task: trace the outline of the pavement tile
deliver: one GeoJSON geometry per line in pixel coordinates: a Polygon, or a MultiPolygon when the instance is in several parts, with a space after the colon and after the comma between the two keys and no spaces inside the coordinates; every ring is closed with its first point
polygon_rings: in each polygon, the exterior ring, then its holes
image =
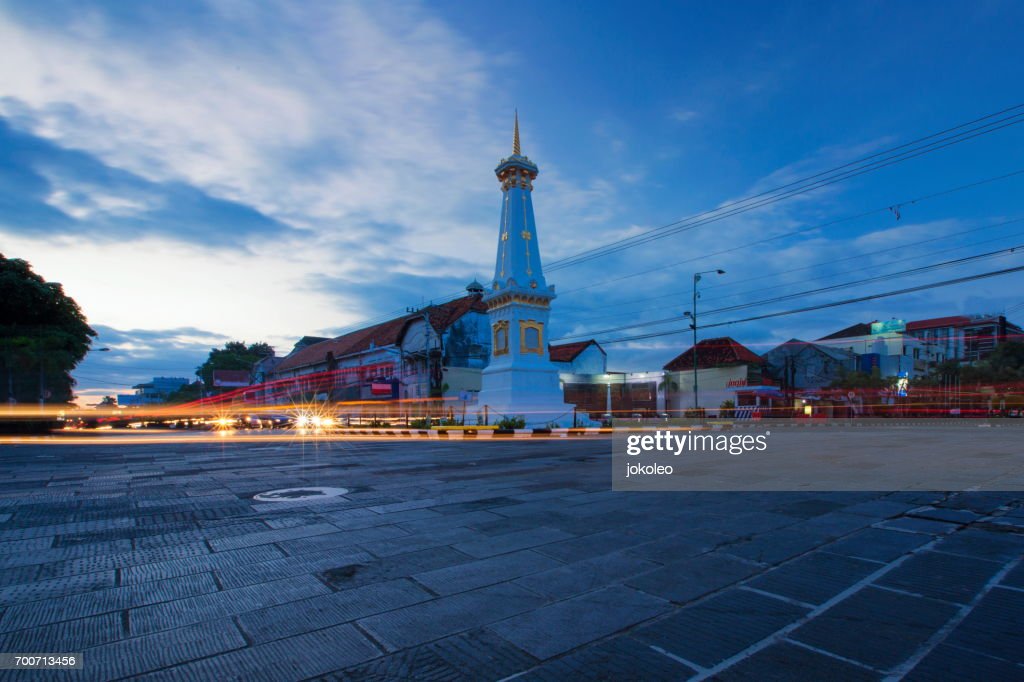
{"type": "Polygon", "coordinates": [[[503,582],[563,565],[556,560],[528,549],[509,554],[458,564],[412,575],[414,579],[440,595],[448,595],[466,591],[493,584],[503,582]]]}
{"type": "Polygon", "coordinates": [[[230,620],[221,620],[187,627],[137,638],[122,640],[83,651],[84,665],[80,679],[109,680],[132,676],[210,656],[246,646],[246,640],[230,620]]]}
{"type": "Polygon", "coordinates": [[[890,499],[882,498],[858,503],[846,506],[842,510],[844,513],[862,515],[876,520],[899,516],[918,506],[918,505],[908,502],[899,501],[890,499]]]}
{"type": "Polygon", "coordinates": [[[164,680],[175,682],[182,680],[211,680],[249,682],[253,680],[275,682],[306,679],[355,665],[380,655],[380,651],[352,625],[344,624],[329,628],[226,653],[160,671],[137,679],[144,680],[164,680]]]}
{"type": "Polygon", "coordinates": [[[969,510],[927,506],[925,507],[917,508],[907,513],[907,516],[941,521],[946,522],[967,524],[980,519],[982,515],[969,510]]]}
{"type": "Polygon", "coordinates": [[[277,542],[277,545],[288,554],[293,556],[331,549],[348,547],[359,544],[372,543],[376,541],[402,537],[409,533],[398,526],[388,525],[345,531],[337,531],[327,534],[318,534],[314,536],[277,542]]]}
{"type": "MultiPolygon", "coordinates": [[[[1024,630],[1021,625],[1021,613],[1024,613],[1024,592],[1017,591],[996,587],[986,595],[946,639],[945,643],[1004,659],[1020,665],[1024,665],[1024,630]]],[[[1024,669],[1020,674],[1024,679],[1024,669]]]]}
{"type": "Polygon", "coordinates": [[[360,543],[359,547],[379,557],[386,557],[418,550],[435,548],[458,543],[476,541],[488,537],[466,527],[457,527],[432,532],[424,529],[417,533],[388,539],[360,543]]]}
{"type": "Polygon", "coordinates": [[[822,604],[880,568],[878,563],[820,551],[815,551],[776,568],[747,583],[750,587],[811,604],[822,604]]]}
{"type": "Polygon", "coordinates": [[[824,533],[811,533],[804,530],[790,527],[764,533],[754,537],[720,547],[718,551],[735,555],[753,561],[769,564],[777,564],[809,551],[818,547],[826,541],[824,533]]]}
{"type": "Polygon", "coordinates": [[[229,589],[262,583],[305,574],[316,574],[343,564],[353,564],[373,561],[373,556],[352,546],[296,556],[285,556],[247,565],[241,565],[218,569],[215,573],[223,588],[229,589]]]}
{"type": "Polygon", "coordinates": [[[616,586],[585,594],[536,609],[491,625],[490,629],[537,658],[546,659],[622,630],[667,611],[670,607],[667,602],[644,593],[621,586],[616,586]]]}
{"type": "Polygon", "coordinates": [[[985,655],[975,651],[970,651],[946,644],[941,644],[932,651],[901,679],[907,682],[936,682],[950,680],[961,682],[984,682],[1018,680],[1024,679],[1024,666],[1005,660],[985,655]]]}
{"type": "Polygon", "coordinates": [[[116,572],[111,570],[85,574],[80,574],[26,583],[11,585],[0,588],[0,606],[6,606],[21,602],[26,602],[63,596],[77,593],[116,587],[116,572]]]}
{"type": "Polygon", "coordinates": [[[211,574],[205,573],[178,577],[136,585],[123,586],[16,605],[7,609],[0,620],[0,631],[8,631],[90,616],[125,609],[137,605],[154,604],[217,591],[218,587],[211,574]]]}
{"type": "Polygon", "coordinates": [[[0,651],[9,652],[78,652],[91,647],[118,640],[126,636],[122,619],[122,612],[112,612],[99,615],[20,630],[0,635],[0,651]]]}
{"type": "Polygon", "coordinates": [[[992,561],[928,551],[924,551],[911,557],[879,580],[878,585],[899,589],[928,597],[964,604],[969,603],[988,581],[1002,568],[1001,564],[992,561]]]}
{"type": "Polygon", "coordinates": [[[931,541],[930,537],[925,535],[873,528],[867,528],[824,546],[827,551],[834,553],[882,562],[889,562],[931,541]]]}
{"type": "Polygon", "coordinates": [[[537,548],[539,552],[564,562],[573,562],[614,552],[649,541],[649,537],[631,532],[627,530],[609,530],[578,537],[563,533],[564,538],[560,541],[537,548]]]}
{"type": "Polygon", "coordinates": [[[867,682],[884,679],[882,674],[806,648],[783,641],[767,647],[714,675],[713,679],[717,682],[785,682],[801,680],[839,680],[843,682],[867,682]]]}
{"type": "Polygon", "coordinates": [[[617,552],[564,565],[517,579],[515,583],[552,599],[563,599],[593,590],[605,587],[643,573],[659,568],[659,564],[628,555],[622,552],[617,552]]]}
{"type": "Polygon", "coordinates": [[[298,576],[293,578],[212,593],[131,609],[129,615],[132,634],[137,635],[146,634],[239,614],[265,607],[298,600],[319,594],[330,594],[330,589],[311,576],[298,576]]]}
{"type": "MultiPolygon", "coordinates": [[[[474,557],[480,558],[509,553],[518,550],[541,546],[576,537],[568,533],[552,528],[542,527],[500,535],[491,536],[467,542],[462,542],[452,545],[455,549],[474,557]]],[[[560,556],[544,551],[543,553],[560,558],[560,556]]]]}
{"type": "Polygon", "coordinates": [[[515,678],[519,682],[560,682],[564,680],[613,680],[630,682],[677,681],[692,676],[697,671],[680,662],[653,649],[650,645],[628,637],[620,637],[584,648],[548,662],[515,678]]]}
{"type": "Polygon", "coordinates": [[[498,680],[536,665],[535,659],[495,634],[482,629],[458,634],[438,641],[393,653],[334,675],[329,678],[362,682],[366,680],[437,680],[474,682],[483,678],[498,680]]]}
{"type": "Polygon", "coordinates": [[[874,521],[861,515],[849,514],[844,511],[839,511],[821,515],[801,523],[794,527],[817,534],[822,534],[826,539],[830,540],[842,537],[870,526],[874,521]]]}
{"type": "Polygon", "coordinates": [[[121,570],[121,580],[127,584],[146,582],[153,580],[237,566],[244,566],[283,557],[283,552],[273,545],[256,546],[181,559],[150,563],[126,567],[121,570]]]}
{"type": "Polygon", "coordinates": [[[751,576],[763,570],[753,564],[730,555],[716,552],[701,555],[672,563],[653,571],[628,579],[627,584],[648,593],[676,603],[685,603],[719,590],[751,576]]]}
{"type": "Polygon", "coordinates": [[[984,558],[1000,561],[1007,561],[1024,555],[1024,534],[1002,532],[992,529],[987,529],[980,527],[971,527],[955,533],[940,540],[935,547],[935,551],[971,557],[984,558]]]}
{"type": "Polygon", "coordinates": [[[669,534],[659,537],[654,540],[630,547],[625,551],[629,554],[661,563],[669,563],[690,557],[706,553],[727,542],[730,537],[715,532],[700,530],[669,534]]]}
{"type": "Polygon", "coordinates": [[[238,624],[254,643],[259,643],[301,634],[432,599],[432,595],[408,580],[394,580],[355,588],[245,613],[237,617],[238,624]]]}
{"type": "Polygon", "coordinates": [[[638,630],[633,635],[641,640],[701,666],[710,667],[723,661],[796,621],[808,612],[805,608],[743,589],[733,589],[701,602],[684,608],[675,614],[638,630]]]}
{"type": "Polygon", "coordinates": [[[1024,563],[1020,563],[1006,575],[1002,579],[1001,584],[1024,590],[1024,563]]]}
{"type": "Polygon", "coordinates": [[[806,499],[785,504],[770,510],[770,511],[803,519],[809,519],[844,507],[843,503],[820,499],[806,499]]]}
{"type": "Polygon", "coordinates": [[[322,570],[319,574],[322,580],[336,589],[349,589],[357,586],[394,579],[407,577],[416,573],[467,562],[468,556],[448,547],[436,547],[379,558],[373,557],[367,560],[352,561],[351,557],[341,556],[333,567],[322,570]]]}
{"type": "Polygon", "coordinates": [[[413,646],[475,628],[537,608],[543,604],[545,600],[516,585],[504,583],[437,599],[359,620],[357,624],[390,651],[413,646]]]}
{"type": "Polygon", "coordinates": [[[450,514],[446,515],[434,512],[432,517],[405,521],[400,521],[400,527],[412,533],[433,532],[444,529],[454,528],[462,526],[475,528],[479,525],[504,520],[504,518],[489,511],[478,510],[457,514],[450,514]]]}
{"type": "Polygon", "coordinates": [[[250,533],[211,540],[209,544],[217,552],[252,546],[288,541],[311,536],[338,532],[338,528],[328,523],[321,523],[305,526],[250,533]]]}
{"type": "Polygon", "coordinates": [[[903,516],[895,519],[887,520],[876,525],[877,528],[899,530],[930,535],[942,535],[955,531],[959,523],[903,516]]]}
{"type": "Polygon", "coordinates": [[[867,587],[820,614],[791,633],[790,638],[879,669],[886,670],[908,659],[958,611],[958,606],[944,602],[867,587]]]}

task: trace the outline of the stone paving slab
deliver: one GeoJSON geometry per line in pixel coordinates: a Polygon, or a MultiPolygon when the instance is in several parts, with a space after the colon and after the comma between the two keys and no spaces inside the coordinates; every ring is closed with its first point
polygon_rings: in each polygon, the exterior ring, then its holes
{"type": "Polygon", "coordinates": [[[666,601],[623,586],[616,586],[592,592],[538,608],[492,625],[490,629],[538,659],[547,659],[619,631],[668,611],[670,607],[666,601]]]}
{"type": "Polygon", "coordinates": [[[201,573],[136,585],[117,587],[16,605],[8,608],[0,619],[0,631],[5,632],[67,620],[71,620],[132,607],[163,602],[174,602],[199,595],[217,592],[218,587],[211,574],[201,573]]]}
{"type": "Polygon", "coordinates": [[[7,606],[21,602],[26,602],[65,596],[77,593],[115,587],[117,582],[117,573],[113,570],[90,573],[43,580],[37,582],[21,583],[0,588],[0,606],[7,606]]]}
{"type": "Polygon", "coordinates": [[[878,528],[867,528],[861,531],[856,532],[825,546],[829,552],[880,562],[889,562],[931,541],[930,537],[914,533],[908,533],[878,528]]]}
{"type": "Polygon", "coordinates": [[[959,610],[956,605],[927,598],[868,587],[829,609],[806,624],[796,629],[792,636],[795,640],[881,670],[887,670],[906,660],[933,636],[959,610]]]}
{"type": "Polygon", "coordinates": [[[432,595],[409,580],[404,579],[365,586],[244,613],[237,618],[238,625],[252,641],[260,643],[313,631],[432,599],[432,595]]]}
{"type": "Polygon", "coordinates": [[[664,655],[643,642],[627,637],[621,637],[577,650],[565,656],[547,662],[514,679],[524,682],[561,682],[565,680],[595,679],[595,671],[601,671],[598,679],[640,682],[674,681],[686,679],[695,674],[696,670],[669,656],[664,655]]]}
{"type": "Polygon", "coordinates": [[[844,682],[869,682],[882,680],[884,676],[878,672],[786,641],[766,647],[714,676],[714,680],[724,682],[788,682],[794,680],[840,680],[844,682]]]}
{"type": "Polygon", "coordinates": [[[534,667],[537,663],[536,659],[487,630],[472,630],[433,642],[392,653],[355,667],[321,678],[354,682],[397,680],[475,682],[481,679],[497,680],[517,675],[520,671],[534,667]]]}
{"type": "Polygon", "coordinates": [[[710,593],[715,592],[757,573],[761,570],[757,565],[727,554],[714,552],[671,563],[658,569],[627,580],[626,584],[648,593],[678,604],[684,604],[710,593]]]}
{"type": "Polygon", "coordinates": [[[132,634],[146,634],[233,615],[263,607],[295,601],[311,596],[329,593],[329,588],[309,575],[286,579],[165,602],[131,609],[129,616],[132,634]]]}
{"type": "Polygon", "coordinates": [[[530,550],[523,550],[508,554],[464,563],[415,574],[411,577],[435,593],[441,595],[450,595],[497,583],[510,581],[523,576],[560,566],[560,562],[530,550]]]}
{"type": "Polygon", "coordinates": [[[137,678],[143,680],[176,682],[182,680],[228,680],[242,682],[253,680],[275,682],[306,679],[351,666],[379,656],[381,652],[361,633],[351,625],[343,624],[302,635],[257,645],[167,669],[137,678]]]}
{"type": "Polygon", "coordinates": [[[748,583],[749,587],[790,598],[808,604],[819,605],[832,598],[880,568],[878,563],[821,551],[814,551],[766,573],[748,583]]]}
{"type": "Polygon", "coordinates": [[[900,678],[1013,679],[1023,668],[1019,621],[1024,620],[1024,503],[1011,493],[619,493],[609,490],[607,441],[378,442],[256,445],[233,444],[115,445],[100,438],[94,447],[9,446],[0,460],[0,479],[13,482],[0,495],[0,650],[83,651],[94,663],[83,679],[141,676],[162,679],[595,679],[845,679],[900,678]],[[255,492],[310,484],[351,488],[345,498],[315,503],[255,503],[255,492]]]}
{"type": "Polygon", "coordinates": [[[629,578],[660,568],[661,564],[631,556],[622,552],[616,552],[564,565],[517,579],[515,583],[554,600],[567,598],[622,582],[629,578]]]}
{"type": "Polygon", "coordinates": [[[753,592],[734,588],[695,605],[689,606],[660,621],[636,630],[635,637],[697,666],[711,667],[737,654],[807,614],[807,608],[753,592]]]}
{"type": "MultiPolygon", "coordinates": [[[[997,657],[1018,665],[1024,665],[1024,630],[1020,616],[1024,605],[1024,592],[996,587],[984,597],[973,611],[959,624],[946,641],[951,645],[997,657]]],[[[1024,670],[1020,674],[1024,678],[1024,670]]]]}
{"type": "Polygon", "coordinates": [[[246,646],[246,640],[230,622],[220,621],[211,621],[163,633],[122,640],[82,651],[83,660],[89,664],[84,668],[82,678],[93,680],[111,680],[137,675],[203,658],[246,646]]]}
{"type": "Polygon", "coordinates": [[[531,611],[543,605],[545,600],[518,586],[506,583],[449,596],[360,620],[357,624],[390,652],[475,628],[527,611],[531,611]]]}
{"type": "Polygon", "coordinates": [[[899,589],[923,596],[956,603],[965,604],[971,601],[1001,568],[1001,564],[989,560],[924,551],[911,557],[876,583],[881,586],[899,589]]]}

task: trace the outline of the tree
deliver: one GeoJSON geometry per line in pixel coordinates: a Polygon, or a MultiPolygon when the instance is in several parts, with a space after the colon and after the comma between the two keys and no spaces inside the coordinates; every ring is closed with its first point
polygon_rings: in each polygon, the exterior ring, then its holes
{"type": "Polygon", "coordinates": [[[200,399],[202,396],[202,384],[197,381],[182,386],[167,397],[166,403],[172,405],[187,403],[200,399]]]}
{"type": "Polygon", "coordinates": [[[206,387],[213,388],[213,370],[251,370],[254,363],[264,357],[274,354],[274,349],[269,345],[263,342],[254,343],[248,346],[244,341],[230,341],[222,349],[212,348],[207,360],[197,368],[197,373],[201,378],[206,387]]]}
{"type": "Polygon", "coordinates": [[[0,361],[3,365],[7,402],[26,402],[43,401],[55,403],[66,403],[72,401],[74,380],[69,373],[85,356],[96,333],[89,325],[77,303],[65,294],[60,283],[48,282],[32,271],[30,264],[20,259],[7,259],[0,253],[0,361]]]}

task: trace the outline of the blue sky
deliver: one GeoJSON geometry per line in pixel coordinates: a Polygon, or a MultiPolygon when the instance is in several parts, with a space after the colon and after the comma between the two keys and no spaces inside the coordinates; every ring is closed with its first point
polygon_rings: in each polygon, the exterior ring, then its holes
{"type": "MultiPolygon", "coordinates": [[[[541,168],[534,197],[543,254],[548,261],[633,234],[1024,101],[1024,50],[1018,37],[1024,11],[1018,3],[514,3],[154,3],[0,3],[0,252],[25,259],[77,298],[111,352],[89,356],[77,374],[83,396],[115,392],[154,375],[189,375],[211,346],[232,338],[268,341],[284,351],[303,334],[325,334],[457,291],[473,277],[489,278],[496,240],[500,190],[491,170],[510,149],[511,113],[520,110],[524,150],[541,168]]],[[[702,306],[711,307],[826,285],[1024,244],[1024,222],[976,230],[1024,216],[1022,175],[902,208],[900,220],[883,213],[711,258],[707,254],[1024,168],[1023,124],[735,218],[547,275],[560,291],[551,320],[557,337],[677,314],[688,307],[690,273],[719,266],[729,272],[708,285],[702,306]],[[655,268],[655,272],[614,282],[605,280],[655,268]]],[[[957,287],[720,329],[761,353],[790,337],[815,338],[857,321],[1004,310],[1024,301],[1023,277],[1013,275],[957,287]]],[[[1023,264],[1024,256],[1013,255],[748,312],[766,312],[1023,264]]],[[[613,370],[658,368],[688,345],[688,334],[608,346],[613,370]]]]}

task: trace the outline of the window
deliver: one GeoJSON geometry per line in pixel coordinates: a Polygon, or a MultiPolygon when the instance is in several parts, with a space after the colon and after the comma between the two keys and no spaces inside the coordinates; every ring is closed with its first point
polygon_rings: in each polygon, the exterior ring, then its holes
{"type": "Polygon", "coordinates": [[[509,351],[509,323],[506,319],[496,323],[493,327],[493,356],[506,355],[509,351]]]}
{"type": "Polygon", "coordinates": [[[532,320],[520,321],[520,354],[533,353],[543,356],[543,324],[532,320]]]}

